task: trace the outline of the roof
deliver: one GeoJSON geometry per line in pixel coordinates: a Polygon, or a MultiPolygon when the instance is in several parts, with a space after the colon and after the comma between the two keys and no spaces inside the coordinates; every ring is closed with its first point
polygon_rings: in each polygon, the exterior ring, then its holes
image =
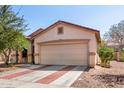
{"type": "Polygon", "coordinates": [[[61,23],[65,24],[77,27],[82,29],[86,29],[90,31],[95,32],[97,39],[99,39],[98,41],[100,41],[100,33],[99,30],[98,30],[84,26],[79,25],[68,22],[59,20],[59,21],[56,22],[51,25],[45,29],[44,29],[41,28],[37,30],[28,36],[29,38],[30,36],[32,40],[33,39],[38,35],[51,28],[56,26],[58,24],[63,24],[61,23]]]}
{"type": "Polygon", "coordinates": [[[44,30],[41,28],[39,28],[39,29],[27,36],[26,35],[26,39],[31,40],[37,35],[44,30]]]}
{"type": "Polygon", "coordinates": [[[27,36],[31,38],[32,38],[38,34],[42,31],[44,30],[41,28],[39,28],[39,29],[27,36]]]}
{"type": "Polygon", "coordinates": [[[79,27],[85,29],[91,30],[97,32],[99,32],[99,30],[88,27],[76,24],[70,23],[71,22],[61,21],[62,20],[58,21],[58,22],[67,24],[79,27]]]}

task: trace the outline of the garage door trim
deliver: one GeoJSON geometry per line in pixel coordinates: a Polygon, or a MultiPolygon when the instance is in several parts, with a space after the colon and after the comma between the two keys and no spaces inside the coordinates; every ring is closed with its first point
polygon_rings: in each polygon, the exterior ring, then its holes
{"type": "Polygon", "coordinates": [[[70,43],[68,42],[72,43],[70,42],[75,43],[73,42],[77,43],[78,42],[83,43],[87,43],[91,40],[89,39],[60,39],[58,40],[53,40],[49,41],[39,42],[36,44],[41,45],[52,44],[63,43],[61,42],[70,43]]]}

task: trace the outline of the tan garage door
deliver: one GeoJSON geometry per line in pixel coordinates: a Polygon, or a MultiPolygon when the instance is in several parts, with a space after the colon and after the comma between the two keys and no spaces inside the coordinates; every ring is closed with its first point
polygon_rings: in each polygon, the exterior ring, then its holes
{"type": "Polygon", "coordinates": [[[41,46],[40,53],[41,64],[49,64],[64,65],[87,65],[87,61],[88,57],[87,54],[88,56],[87,52],[88,54],[87,46],[88,48],[87,44],[60,44],[58,45],[47,45],[41,46]]]}

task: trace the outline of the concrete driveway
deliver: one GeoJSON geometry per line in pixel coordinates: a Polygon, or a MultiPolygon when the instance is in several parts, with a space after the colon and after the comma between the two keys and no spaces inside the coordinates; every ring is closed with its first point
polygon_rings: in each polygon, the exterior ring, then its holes
{"type": "Polygon", "coordinates": [[[69,87],[80,75],[86,68],[87,67],[79,66],[66,66],[62,65],[64,66],[52,65],[34,65],[24,64],[20,66],[19,65],[18,69],[14,70],[1,73],[0,74],[0,87],[69,87]]]}

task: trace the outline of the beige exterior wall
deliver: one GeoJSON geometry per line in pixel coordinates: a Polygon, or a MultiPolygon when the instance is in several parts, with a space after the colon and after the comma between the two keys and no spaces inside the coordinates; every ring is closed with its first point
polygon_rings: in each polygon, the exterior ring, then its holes
{"type": "Polygon", "coordinates": [[[63,24],[59,25],[57,25],[57,26],[51,29],[50,30],[43,33],[37,36],[34,41],[35,49],[35,63],[39,63],[40,59],[39,61],[38,55],[39,57],[39,53],[40,45],[39,47],[38,43],[43,42],[51,41],[56,40],[72,39],[89,39],[89,44],[88,42],[89,48],[89,53],[90,57],[89,58],[89,62],[91,67],[94,67],[94,63],[95,64],[97,60],[96,55],[90,55],[91,51],[92,52],[95,54],[96,54],[97,48],[97,43],[96,39],[95,32],[87,30],[88,29],[80,29],[72,26],[68,26],[63,24]],[[59,27],[64,27],[64,34],[60,35],[57,34],[57,28],[59,27]]]}
{"type": "Polygon", "coordinates": [[[11,60],[12,62],[16,62],[16,52],[14,51],[12,51],[11,56],[11,60]]]}
{"type": "Polygon", "coordinates": [[[0,55],[0,64],[5,62],[4,61],[4,60],[2,55],[0,55]]]}

